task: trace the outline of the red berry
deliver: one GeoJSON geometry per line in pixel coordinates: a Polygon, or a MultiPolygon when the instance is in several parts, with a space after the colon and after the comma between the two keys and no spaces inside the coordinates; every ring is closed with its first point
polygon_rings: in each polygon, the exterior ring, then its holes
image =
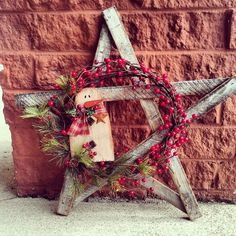
{"type": "Polygon", "coordinates": [[[63,136],[66,136],[67,134],[66,130],[62,130],[61,133],[63,136]]]}
{"type": "Polygon", "coordinates": [[[139,157],[136,161],[137,164],[139,165],[143,163],[143,160],[140,158],[139,157]]]}
{"type": "Polygon", "coordinates": [[[198,117],[196,114],[192,114],[192,118],[195,119],[199,118],[198,117]]]}
{"type": "Polygon", "coordinates": [[[51,100],[48,101],[48,106],[51,107],[55,106],[54,105],[54,102],[51,100]]]}
{"type": "Polygon", "coordinates": [[[160,98],[162,100],[164,100],[166,97],[163,95],[161,95],[160,98]]]}
{"type": "Polygon", "coordinates": [[[106,63],[110,63],[111,59],[109,58],[105,58],[104,61],[106,63]]]}
{"type": "Polygon", "coordinates": [[[97,69],[97,73],[98,73],[102,72],[102,68],[100,67],[98,68],[97,69]]]}
{"type": "Polygon", "coordinates": [[[72,77],[75,78],[77,77],[77,71],[72,71],[71,74],[72,77]]]}
{"type": "Polygon", "coordinates": [[[150,89],[151,85],[150,87],[150,84],[146,84],[145,87],[146,89],[150,89]]]}
{"type": "Polygon", "coordinates": [[[129,191],[129,196],[132,197],[136,196],[135,195],[135,192],[132,190],[129,191]]]}
{"type": "Polygon", "coordinates": [[[67,167],[69,167],[70,162],[67,158],[67,160],[65,160],[64,165],[67,167]]]}
{"type": "Polygon", "coordinates": [[[118,64],[123,64],[124,62],[124,60],[120,58],[116,61],[118,61],[118,64]]]}
{"type": "Polygon", "coordinates": [[[163,168],[165,172],[166,171],[170,168],[169,167],[165,165],[163,168]]]}
{"type": "Polygon", "coordinates": [[[147,179],[143,178],[140,180],[144,183],[147,181],[145,180],[147,179]]]}
{"type": "Polygon", "coordinates": [[[139,185],[139,180],[134,180],[134,185],[137,186],[139,185]]]}
{"type": "Polygon", "coordinates": [[[154,188],[152,187],[149,188],[150,192],[154,192],[154,188]]]}
{"type": "Polygon", "coordinates": [[[168,157],[165,161],[166,163],[170,163],[170,159],[168,157]]]}
{"type": "Polygon", "coordinates": [[[119,77],[122,77],[123,76],[123,72],[119,71],[118,74],[119,77]]]}
{"type": "Polygon", "coordinates": [[[158,88],[156,88],[155,91],[156,94],[159,94],[160,93],[160,89],[158,88]]]}
{"type": "Polygon", "coordinates": [[[72,85],[71,88],[72,91],[76,91],[76,85],[72,85]]]}
{"type": "Polygon", "coordinates": [[[105,162],[103,161],[102,161],[98,164],[102,167],[106,166],[105,165],[105,162]]]}

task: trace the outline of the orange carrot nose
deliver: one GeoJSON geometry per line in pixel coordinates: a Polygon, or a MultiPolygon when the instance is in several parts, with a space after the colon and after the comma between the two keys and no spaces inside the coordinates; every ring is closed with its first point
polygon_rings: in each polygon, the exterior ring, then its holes
{"type": "Polygon", "coordinates": [[[103,101],[101,100],[92,100],[94,101],[89,101],[84,103],[84,107],[87,108],[89,108],[97,105],[103,101]]]}

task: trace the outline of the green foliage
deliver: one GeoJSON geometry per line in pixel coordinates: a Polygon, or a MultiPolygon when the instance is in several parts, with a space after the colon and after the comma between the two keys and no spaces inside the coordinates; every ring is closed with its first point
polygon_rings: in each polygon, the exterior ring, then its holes
{"type": "Polygon", "coordinates": [[[73,110],[67,110],[66,113],[67,114],[73,117],[77,116],[76,115],[76,109],[71,109],[73,110]]]}
{"type": "Polygon", "coordinates": [[[88,152],[86,149],[82,148],[82,149],[76,152],[74,158],[76,158],[88,168],[93,168],[95,164],[93,160],[92,161],[92,157],[91,159],[88,152]]]}
{"type": "Polygon", "coordinates": [[[30,107],[26,107],[23,112],[24,115],[20,116],[25,119],[30,118],[41,118],[45,117],[48,113],[49,109],[45,103],[44,105],[37,107],[38,106],[30,107]]]}
{"type": "Polygon", "coordinates": [[[152,175],[155,170],[156,169],[152,166],[148,164],[148,160],[144,160],[146,161],[143,161],[143,163],[139,164],[138,167],[137,167],[140,173],[146,176],[148,176],[152,175]]]}
{"type": "Polygon", "coordinates": [[[56,81],[56,85],[57,83],[60,87],[60,88],[64,90],[65,91],[69,91],[70,88],[69,83],[70,78],[69,77],[61,76],[57,79],[56,79],[55,83],[56,81]]]}
{"type": "Polygon", "coordinates": [[[84,186],[80,181],[78,178],[79,177],[72,177],[73,179],[73,185],[71,190],[74,195],[75,193],[75,196],[77,196],[84,192],[84,186]]]}

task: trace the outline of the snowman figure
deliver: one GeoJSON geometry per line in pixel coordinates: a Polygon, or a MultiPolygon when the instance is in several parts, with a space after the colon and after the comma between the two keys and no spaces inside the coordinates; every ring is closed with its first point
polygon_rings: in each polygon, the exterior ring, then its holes
{"type": "Polygon", "coordinates": [[[106,161],[114,161],[114,148],[111,129],[110,120],[101,96],[96,88],[84,88],[76,95],[75,102],[78,112],[78,117],[76,117],[68,131],[68,135],[70,135],[70,144],[71,156],[73,157],[78,150],[87,142],[94,141],[96,145],[93,149],[97,154],[93,159],[95,162],[106,161]]]}

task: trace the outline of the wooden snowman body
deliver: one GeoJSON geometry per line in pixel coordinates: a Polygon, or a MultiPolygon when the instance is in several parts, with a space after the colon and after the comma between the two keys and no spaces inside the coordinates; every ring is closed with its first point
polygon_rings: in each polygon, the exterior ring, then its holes
{"type": "MultiPolygon", "coordinates": [[[[90,117],[94,119],[94,123],[92,125],[88,125],[89,133],[90,134],[86,134],[74,136],[70,135],[70,144],[71,156],[73,157],[77,151],[81,149],[84,144],[91,141],[94,141],[96,145],[93,149],[97,154],[93,159],[95,162],[106,161],[114,161],[114,146],[112,138],[111,126],[109,117],[107,112],[90,117]]],[[[99,104],[104,107],[101,96],[96,88],[85,88],[76,95],[75,102],[76,106],[85,107],[94,106],[92,105],[99,104]]]]}

